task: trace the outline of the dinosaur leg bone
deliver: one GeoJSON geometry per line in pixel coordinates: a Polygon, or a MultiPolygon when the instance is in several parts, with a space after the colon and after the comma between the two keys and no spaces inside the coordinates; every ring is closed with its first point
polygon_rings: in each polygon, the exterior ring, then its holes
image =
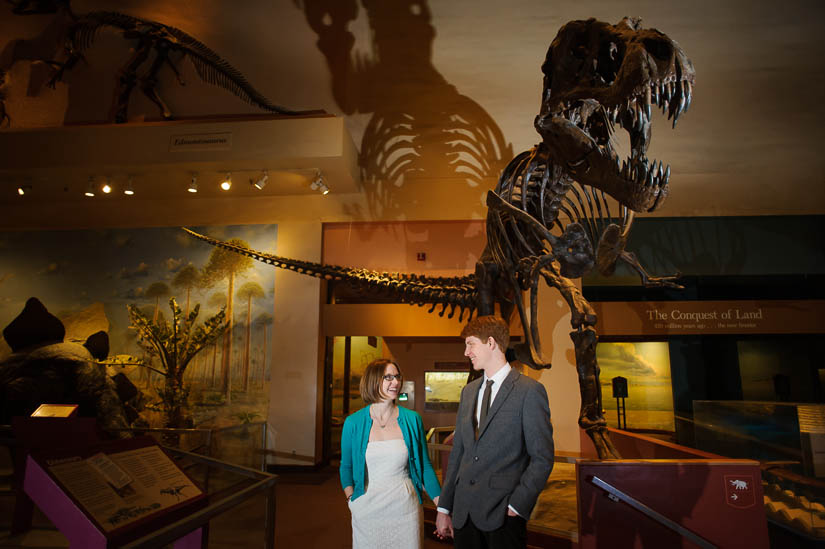
{"type": "Polygon", "coordinates": [[[114,121],[117,123],[123,123],[127,121],[128,117],[127,113],[130,95],[137,82],[137,78],[136,73],[141,64],[145,62],[149,55],[151,50],[151,45],[148,40],[144,39],[136,46],[133,56],[125,66],[121,69],[117,89],[115,93],[115,103],[113,107],[114,121]]]}
{"type": "Polygon", "coordinates": [[[594,329],[589,326],[583,329],[573,331],[570,335],[575,347],[576,365],[579,379],[581,398],[581,407],[579,421],[580,427],[585,430],[593,442],[597,452],[599,459],[619,459],[620,455],[609,438],[606,422],[602,412],[602,397],[599,376],[600,371],[596,357],[596,347],[598,338],[594,329]]]}
{"type": "Polygon", "coordinates": [[[541,274],[548,285],[557,289],[568,304],[571,311],[571,326],[576,329],[594,326],[597,322],[597,317],[595,311],[586,299],[584,298],[579,289],[570,279],[560,275],[552,265],[547,268],[542,269],[541,274]]]}
{"type": "Polygon", "coordinates": [[[174,67],[168,59],[168,48],[157,48],[157,54],[147,74],[140,78],[140,87],[145,96],[159,108],[164,119],[168,120],[172,118],[172,114],[169,108],[158,94],[156,88],[158,81],[157,74],[163,65],[168,63],[174,67]]]}

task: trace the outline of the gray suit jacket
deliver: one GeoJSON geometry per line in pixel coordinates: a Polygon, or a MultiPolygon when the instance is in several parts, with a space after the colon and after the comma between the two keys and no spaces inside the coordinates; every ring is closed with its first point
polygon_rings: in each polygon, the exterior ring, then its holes
{"type": "Polygon", "coordinates": [[[544,386],[513,369],[506,377],[491,406],[485,421],[479,428],[479,437],[475,438],[474,417],[482,376],[463,388],[457,415],[455,435],[438,506],[450,510],[454,527],[462,528],[470,516],[477,529],[491,531],[503,526],[509,504],[525,518],[529,517],[553,467],[554,449],[548,399],[544,386]]]}

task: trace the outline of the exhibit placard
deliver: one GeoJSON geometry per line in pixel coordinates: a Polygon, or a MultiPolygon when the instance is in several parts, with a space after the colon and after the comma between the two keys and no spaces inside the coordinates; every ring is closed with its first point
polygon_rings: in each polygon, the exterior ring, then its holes
{"type": "Polygon", "coordinates": [[[81,511],[108,537],[117,535],[124,529],[138,523],[160,517],[172,510],[197,502],[205,498],[205,494],[175,463],[151,437],[141,437],[136,439],[109,442],[89,449],[50,453],[40,453],[31,457],[59,486],[81,511]]]}
{"type": "Polygon", "coordinates": [[[31,417],[51,417],[64,418],[73,417],[78,408],[78,404],[41,404],[31,415],[31,417]]]}

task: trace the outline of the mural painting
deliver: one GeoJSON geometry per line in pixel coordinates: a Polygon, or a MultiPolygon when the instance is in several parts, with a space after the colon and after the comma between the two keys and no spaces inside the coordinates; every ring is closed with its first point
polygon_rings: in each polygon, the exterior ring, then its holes
{"type": "Polygon", "coordinates": [[[596,354],[601,370],[601,382],[604,399],[604,414],[609,426],[617,427],[616,399],[612,399],[612,379],[618,375],[628,379],[628,396],[625,400],[628,429],[648,429],[675,432],[671,373],[669,355],[669,347],[667,342],[600,342],[596,348],[596,354]]]}
{"type": "MultiPolygon", "coordinates": [[[[224,311],[227,328],[221,336],[194,356],[187,366],[182,379],[188,402],[186,425],[214,428],[266,419],[272,355],[275,271],[238,255],[202,246],[175,227],[163,228],[14,232],[0,233],[0,326],[6,326],[22,312],[29,297],[35,297],[65,325],[65,342],[83,342],[91,335],[104,330],[109,338],[109,356],[98,363],[111,377],[122,372],[145,395],[141,421],[158,428],[168,422],[168,415],[164,415],[161,396],[166,384],[158,358],[147,353],[139,344],[134,313],[130,318],[129,305],[151,324],[161,325],[173,318],[169,300],[174,299],[184,319],[198,306],[197,327],[224,311]]],[[[277,225],[202,227],[204,232],[241,244],[276,251],[277,225]]],[[[0,337],[0,364],[11,354],[11,347],[0,337]]]]}

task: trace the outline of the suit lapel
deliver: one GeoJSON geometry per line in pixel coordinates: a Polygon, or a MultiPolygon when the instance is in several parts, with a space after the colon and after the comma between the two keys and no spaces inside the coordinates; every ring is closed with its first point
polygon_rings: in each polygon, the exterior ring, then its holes
{"type": "Polygon", "coordinates": [[[480,439],[488,426],[511,392],[516,380],[520,374],[516,369],[512,369],[503,382],[494,399],[483,424],[479,427],[478,438],[480,439]]]}

